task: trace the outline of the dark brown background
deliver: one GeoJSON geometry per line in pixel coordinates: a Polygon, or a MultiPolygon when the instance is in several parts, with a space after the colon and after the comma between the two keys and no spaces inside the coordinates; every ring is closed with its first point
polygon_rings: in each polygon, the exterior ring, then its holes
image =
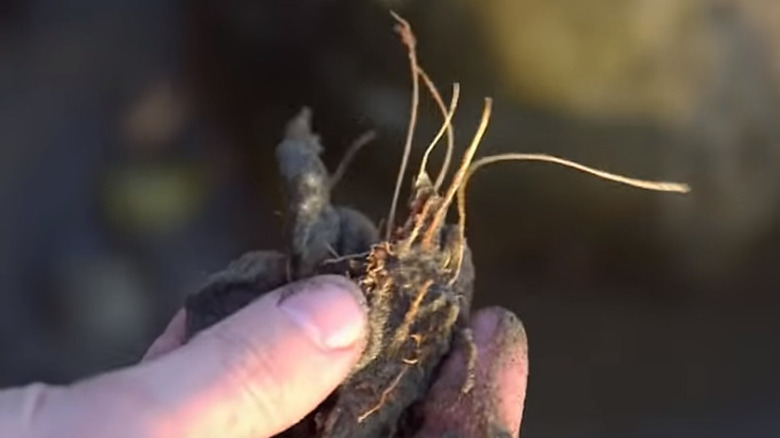
{"type": "MultiPolygon", "coordinates": [[[[180,304],[184,296],[243,251],[279,245],[280,217],[273,153],[286,120],[304,104],[312,106],[327,149],[324,160],[334,167],[348,144],[367,129],[377,129],[380,139],[361,153],[335,194],[336,200],[362,209],[377,221],[386,216],[408,114],[408,65],[386,9],[391,6],[409,18],[419,34],[421,60],[447,95],[451,81],[460,81],[464,91],[456,126],[461,151],[476,127],[483,95],[496,98],[495,116],[479,154],[516,151],[552,153],[634,177],[690,181],[695,193],[686,197],[645,192],[601,181],[546,164],[501,164],[477,174],[469,194],[469,236],[478,272],[478,303],[510,307],[524,320],[530,337],[531,373],[523,437],[770,437],[780,433],[775,409],[780,406],[778,292],[780,171],[780,30],[778,6],[757,0],[621,1],[474,0],[414,2],[338,0],[198,0],[186,3],[144,0],[15,0],[0,3],[0,378],[2,386],[41,380],[63,383],[100,370],[134,362],[180,304]]],[[[417,157],[439,123],[434,105],[424,101],[417,157]]]]}

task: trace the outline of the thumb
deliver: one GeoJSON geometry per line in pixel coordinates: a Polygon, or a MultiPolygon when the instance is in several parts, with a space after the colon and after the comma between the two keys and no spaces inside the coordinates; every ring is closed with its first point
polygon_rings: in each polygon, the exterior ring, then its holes
{"type": "Polygon", "coordinates": [[[325,276],[290,285],[267,294],[222,322],[204,331],[180,348],[136,366],[110,373],[67,387],[52,387],[39,384],[15,390],[0,391],[0,436],[31,437],[172,437],[211,438],[218,436],[241,438],[268,437],[287,429],[315,408],[345,379],[363,350],[367,319],[361,293],[355,284],[342,277],[325,276]]]}

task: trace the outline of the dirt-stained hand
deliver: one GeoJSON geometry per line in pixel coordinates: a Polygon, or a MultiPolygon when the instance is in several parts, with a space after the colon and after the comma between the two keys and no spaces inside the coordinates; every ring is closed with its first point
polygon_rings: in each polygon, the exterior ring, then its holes
{"type": "MultiPolygon", "coordinates": [[[[140,364],[62,387],[40,384],[0,391],[0,437],[59,438],[80,437],[187,438],[269,438],[296,423],[328,396],[346,377],[363,351],[366,327],[366,313],[359,288],[342,277],[327,276],[289,285],[267,294],[184,344],[185,313],[177,314],[140,364]]],[[[458,349],[449,357],[425,407],[427,419],[419,437],[517,436],[523,409],[527,372],[527,350],[524,332],[518,320],[504,309],[487,309],[476,314],[471,325],[479,352],[476,384],[470,395],[460,396],[461,381],[465,372],[463,355],[458,349]]]]}
{"type": "Polygon", "coordinates": [[[459,347],[446,359],[439,379],[435,382],[423,407],[425,422],[417,438],[428,438],[517,437],[520,430],[525,400],[528,370],[528,351],[526,335],[522,324],[516,316],[507,310],[495,307],[481,310],[472,316],[471,324],[478,355],[477,359],[475,385],[467,394],[462,394],[463,382],[467,375],[466,356],[463,347],[459,347]]]}

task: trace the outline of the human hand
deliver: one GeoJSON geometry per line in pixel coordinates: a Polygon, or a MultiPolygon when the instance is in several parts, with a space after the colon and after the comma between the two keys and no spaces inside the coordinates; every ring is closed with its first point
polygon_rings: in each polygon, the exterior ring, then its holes
{"type": "MultiPolygon", "coordinates": [[[[295,285],[295,293],[290,295],[290,286],[273,291],[183,345],[185,313],[179,312],[138,365],[107,373],[64,387],[36,384],[21,388],[0,391],[0,437],[55,437],[212,438],[216,436],[239,438],[270,437],[290,427],[315,408],[345,379],[363,351],[366,326],[366,316],[358,288],[344,278],[327,276],[295,285]]],[[[475,314],[472,325],[479,353],[476,385],[470,394],[461,398],[459,390],[465,371],[463,353],[457,350],[448,358],[425,406],[427,421],[419,436],[424,437],[440,436],[445,432],[455,432],[463,436],[483,436],[486,427],[504,430],[507,436],[518,435],[525,394],[527,370],[526,340],[522,327],[515,317],[502,309],[489,309],[475,314]]]]}

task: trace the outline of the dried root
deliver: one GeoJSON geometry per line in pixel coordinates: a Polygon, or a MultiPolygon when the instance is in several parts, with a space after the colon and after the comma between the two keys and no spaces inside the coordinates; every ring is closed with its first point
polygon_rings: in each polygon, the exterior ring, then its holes
{"type": "Polygon", "coordinates": [[[355,156],[362,148],[376,139],[377,135],[375,131],[368,131],[359,137],[349,146],[337,168],[333,173],[330,179],[330,189],[333,190],[345,173],[355,156]]]}
{"type": "Polygon", "coordinates": [[[415,37],[408,22],[394,14],[401,39],[407,48],[412,78],[412,100],[408,132],[382,241],[376,226],[355,210],[331,205],[329,196],[356,152],[373,138],[370,133],[353,143],[336,171],[330,175],[319,157],[322,147],[311,129],[309,110],[305,110],[289,124],[286,139],[277,147],[277,159],[287,197],[288,247],[285,254],[272,251],[258,253],[233,266],[187,302],[188,337],[227,316],[256,297],[290,281],[327,273],[344,275],[358,283],[368,303],[369,336],[366,349],[348,379],[320,407],[280,437],[356,438],[373,437],[401,438],[414,436],[414,403],[426,397],[441,362],[457,340],[465,346],[467,374],[461,392],[468,393],[474,385],[477,352],[468,324],[473,293],[474,271],[465,235],[467,183],[476,171],[489,164],[511,160],[544,161],[563,165],[609,180],[649,190],[688,192],[688,186],[674,183],[644,181],[616,175],[549,155],[512,153],[476,158],[476,152],[488,127],[493,101],[486,97],[481,121],[447,188],[440,193],[448,172],[454,148],[452,121],[459,103],[460,87],[454,83],[450,106],[446,106],[435,84],[418,64],[415,37]],[[418,114],[421,79],[440,110],[444,121],[425,151],[415,178],[407,219],[396,225],[398,200],[410,158],[418,114]],[[445,135],[447,139],[443,162],[434,182],[427,174],[430,156],[445,135]],[[457,204],[458,222],[454,225],[444,223],[452,202],[457,204]]]}
{"type": "MultiPolygon", "coordinates": [[[[572,168],[604,179],[647,190],[667,192],[688,193],[690,189],[689,185],[671,182],[642,180],[619,175],[590,167],[565,159],[545,154],[509,153],[483,157],[474,161],[474,157],[488,126],[492,108],[492,98],[486,98],[483,112],[478,129],[464,154],[461,164],[443,198],[430,200],[430,204],[426,204],[409,237],[408,245],[415,241],[422,224],[426,224],[426,230],[421,244],[430,249],[453,200],[457,196],[459,243],[460,251],[455,260],[456,267],[452,282],[457,277],[465,244],[466,188],[469,180],[478,169],[487,165],[504,161],[539,161],[553,163],[572,168]],[[429,212],[433,203],[437,205],[434,213],[429,212]],[[428,224],[427,214],[433,214],[428,224]]],[[[416,181],[416,190],[426,190],[429,179],[426,170],[429,156],[445,132],[448,138],[447,149],[442,167],[433,186],[433,191],[437,192],[443,182],[450,163],[453,147],[452,118],[457,107],[460,90],[459,84],[453,84],[453,94],[449,108],[447,110],[435,84],[419,65],[416,50],[416,39],[408,22],[397,15],[392,14],[398,22],[402,40],[408,49],[413,79],[412,96],[412,109],[406,143],[395,190],[399,191],[409,157],[409,152],[413,140],[419,104],[418,74],[423,80],[442,113],[444,120],[440,129],[424,153],[416,181]]],[[[392,229],[397,197],[394,196],[388,228],[388,240],[392,229]]]]}
{"type": "Polygon", "coordinates": [[[378,403],[370,409],[357,417],[357,423],[362,423],[369,417],[373,414],[381,409],[385,404],[387,400],[393,392],[397,387],[404,375],[408,369],[408,367],[404,367],[398,374],[389,387],[383,390],[378,403]]]}
{"type": "Polygon", "coordinates": [[[395,217],[398,200],[412,147],[414,132],[416,127],[419,102],[419,69],[416,51],[416,39],[408,22],[395,13],[391,13],[397,22],[396,30],[401,37],[403,43],[408,49],[412,80],[412,99],[408,130],[403,155],[395,187],[387,224],[386,240],[389,240],[395,223],[395,217]]]}
{"type": "MultiPolygon", "coordinates": [[[[406,142],[389,215],[386,239],[402,258],[406,252],[414,253],[414,247],[423,254],[440,254],[443,262],[438,269],[448,274],[447,287],[452,287],[460,276],[465,251],[466,191],[469,180],[478,169],[490,164],[503,161],[540,161],[554,163],[594,175],[600,178],[647,190],[686,193],[691,189],[686,185],[677,183],[648,181],[618,175],[550,155],[511,153],[489,156],[475,160],[475,155],[488,126],[492,108],[492,99],[486,97],[483,113],[478,127],[446,192],[440,197],[438,191],[447,173],[453,149],[452,119],[457,107],[460,90],[458,83],[454,84],[451,102],[447,109],[434,83],[418,64],[415,39],[408,22],[394,14],[401,37],[408,50],[412,75],[412,108],[406,142]],[[394,222],[398,196],[408,162],[417,119],[419,100],[419,80],[418,76],[422,78],[443,115],[444,120],[440,129],[424,153],[415,182],[415,192],[408,224],[393,235],[394,222]],[[444,161],[435,183],[431,185],[427,172],[428,158],[446,131],[448,140],[444,161]],[[455,239],[441,246],[443,223],[449,208],[457,196],[458,216],[457,234],[455,239]],[[394,236],[397,240],[392,244],[394,236]]],[[[420,306],[433,284],[433,280],[428,277],[419,289],[395,334],[393,344],[397,348],[409,335],[409,328],[413,321],[420,318],[420,306]]],[[[463,386],[463,393],[468,392],[474,384],[473,379],[477,353],[469,330],[462,330],[461,337],[466,345],[468,377],[463,386]]],[[[392,390],[408,368],[403,367],[388,389],[392,390]]],[[[450,321],[454,327],[457,316],[450,321]]],[[[387,397],[383,391],[383,402],[387,397]]]]}
{"type": "Polygon", "coordinates": [[[429,155],[440,139],[442,134],[446,128],[447,138],[447,147],[441,169],[437,177],[433,188],[438,191],[440,188],[448,171],[454,148],[454,135],[451,121],[457,107],[460,89],[458,82],[453,84],[453,94],[450,106],[448,110],[435,84],[423,69],[419,68],[420,75],[438,106],[444,118],[444,122],[441,129],[427,149],[422,161],[418,175],[418,180],[426,170],[427,160],[429,155]]]}

